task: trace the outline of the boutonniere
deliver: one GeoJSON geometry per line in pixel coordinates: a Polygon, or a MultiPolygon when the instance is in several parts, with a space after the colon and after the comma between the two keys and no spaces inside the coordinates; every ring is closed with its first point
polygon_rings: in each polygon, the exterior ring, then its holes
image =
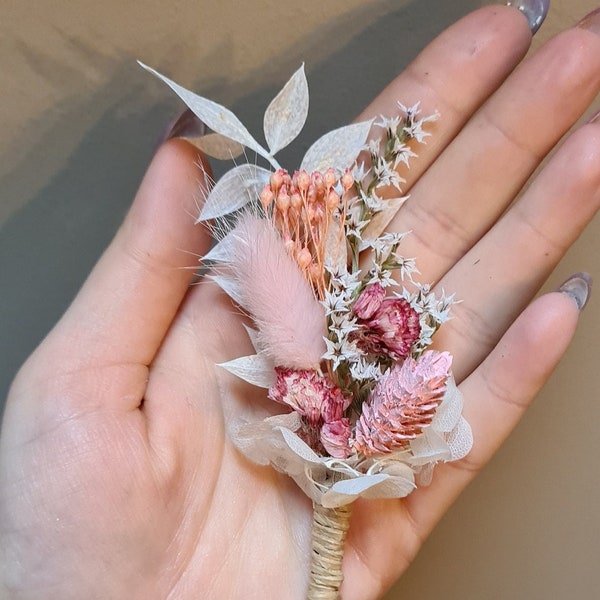
{"type": "Polygon", "coordinates": [[[230,434],[238,449],[255,462],[288,474],[314,503],[313,542],[309,599],[337,598],[342,579],[341,566],[345,536],[349,526],[352,501],[358,498],[401,498],[430,481],[435,463],[463,458],[472,446],[471,429],[462,416],[462,398],[452,376],[452,355],[430,348],[434,334],[449,316],[454,297],[435,293],[430,286],[416,281],[416,260],[402,255],[402,240],[409,233],[386,233],[386,227],[405,201],[398,165],[407,165],[428,136],[427,125],[439,115],[422,116],[418,104],[409,108],[399,104],[399,116],[352,124],[329,132],[313,143],[294,172],[281,166],[274,156],[297,137],[307,117],[309,98],[306,77],[301,66],[267,107],[264,117],[265,146],[257,141],[229,109],[187,90],[153,70],[213,132],[195,141],[205,153],[219,158],[239,156],[243,151],[255,153],[260,160],[238,164],[217,181],[208,195],[198,221],[219,220],[220,240],[203,260],[213,266],[210,276],[248,317],[253,325],[240,333],[249,336],[255,350],[251,356],[234,357],[219,366],[251,384],[265,389],[265,394],[282,409],[280,414],[256,422],[230,423],[230,434]]]}

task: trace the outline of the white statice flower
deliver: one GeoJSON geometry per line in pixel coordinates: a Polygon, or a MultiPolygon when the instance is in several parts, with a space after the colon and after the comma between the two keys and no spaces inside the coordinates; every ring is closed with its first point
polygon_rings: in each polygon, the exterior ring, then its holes
{"type": "Polygon", "coordinates": [[[354,293],[361,286],[360,277],[361,273],[360,270],[353,272],[349,272],[346,270],[341,271],[329,272],[330,276],[330,287],[333,292],[340,292],[344,294],[344,298],[350,300],[354,293]]]}
{"type": "Polygon", "coordinates": [[[370,278],[368,282],[369,286],[371,284],[378,283],[385,288],[390,287],[394,287],[398,285],[397,281],[394,279],[392,271],[375,262],[373,266],[369,272],[370,278]]]}
{"type": "MultiPolygon", "coordinates": [[[[342,311],[332,312],[329,316],[329,339],[325,339],[327,349],[326,353],[322,356],[323,359],[332,361],[332,367],[335,372],[342,361],[351,363],[358,359],[364,353],[357,346],[355,342],[350,339],[352,333],[359,329],[357,322],[356,317],[349,312],[349,307],[342,311]]],[[[346,300],[346,307],[348,307],[350,302],[346,300]]]]}
{"type": "Polygon", "coordinates": [[[327,316],[337,313],[349,311],[348,302],[344,295],[339,293],[339,291],[333,291],[325,290],[325,297],[322,303],[325,308],[327,316]]]}
{"type": "Polygon", "coordinates": [[[405,288],[400,293],[396,293],[395,296],[406,300],[419,316],[420,325],[421,329],[419,338],[412,348],[417,355],[432,343],[432,337],[441,325],[450,318],[450,308],[456,302],[453,295],[446,296],[443,290],[439,297],[432,291],[429,284],[418,285],[416,291],[410,291],[405,288]]]}
{"type": "Polygon", "coordinates": [[[361,189],[360,192],[360,199],[369,210],[372,213],[376,213],[381,211],[385,209],[388,205],[387,200],[379,197],[375,191],[372,191],[369,193],[361,189]]]}
{"type": "Polygon", "coordinates": [[[353,378],[358,381],[378,381],[382,375],[382,367],[377,363],[367,360],[366,356],[361,356],[350,365],[350,373],[353,378]]]}
{"type": "Polygon", "coordinates": [[[374,122],[374,126],[379,127],[388,131],[393,135],[395,135],[400,125],[401,121],[401,117],[397,115],[390,117],[386,117],[380,114],[379,121],[374,122]]]}
{"type": "Polygon", "coordinates": [[[354,238],[359,244],[362,240],[363,232],[369,224],[369,220],[364,218],[364,205],[361,199],[358,196],[351,199],[348,203],[346,209],[346,216],[344,224],[344,231],[347,238],[354,238]]]}
{"type": "Polygon", "coordinates": [[[347,311],[334,313],[330,315],[330,324],[331,322],[330,330],[334,331],[338,334],[338,338],[340,339],[359,329],[356,318],[348,309],[347,311]]]}
{"type": "Polygon", "coordinates": [[[388,232],[367,243],[373,250],[375,254],[375,262],[382,263],[387,261],[390,256],[395,253],[397,248],[407,234],[406,232],[388,232]]]}
{"type": "Polygon", "coordinates": [[[330,362],[334,371],[338,368],[344,358],[341,351],[341,341],[334,341],[328,338],[324,338],[327,350],[323,355],[322,358],[330,362]]]}
{"type": "Polygon", "coordinates": [[[341,348],[341,352],[343,356],[345,361],[352,364],[360,359],[365,353],[357,346],[355,341],[351,340],[346,336],[342,342],[341,348]]]}
{"type": "Polygon", "coordinates": [[[366,167],[364,161],[359,162],[361,163],[355,163],[353,167],[351,168],[350,172],[355,182],[360,182],[364,181],[371,172],[371,167],[366,167]]]}
{"type": "Polygon", "coordinates": [[[404,164],[408,168],[410,165],[410,159],[417,156],[406,143],[402,142],[399,138],[396,138],[394,144],[393,152],[395,156],[393,167],[396,168],[401,164],[404,164]]]}
{"type": "Polygon", "coordinates": [[[400,191],[401,191],[401,185],[407,181],[401,177],[395,169],[394,163],[387,161],[383,156],[377,156],[377,160],[373,167],[373,171],[377,182],[376,188],[389,187],[393,187],[400,191]]]}
{"type": "Polygon", "coordinates": [[[404,257],[394,252],[394,259],[396,263],[397,267],[396,267],[400,274],[401,281],[407,280],[413,283],[413,275],[420,273],[416,265],[416,258],[410,258],[404,257]]]}
{"type": "Polygon", "coordinates": [[[398,106],[405,112],[407,122],[404,128],[405,133],[410,137],[414,139],[419,143],[424,143],[424,139],[432,134],[423,130],[424,123],[432,122],[439,118],[439,113],[437,112],[422,118],[418,119],[417,118],[421,112],[419,101],[411,107],[407,107],[398,101],[398,106]]]}
{"type": "Polygon", "coordinates": [[[322,358],[331,362],[333,371],[337,370],[343,361],[352,365],[362,358],[364,353],[361,349],[357,347],[356,343],[348,338],[348,332],[342,329],[338,330],[331,327],[329,332],[337,338],[335,340],[324,338],[327,350],[323,355],[322,358]]]}

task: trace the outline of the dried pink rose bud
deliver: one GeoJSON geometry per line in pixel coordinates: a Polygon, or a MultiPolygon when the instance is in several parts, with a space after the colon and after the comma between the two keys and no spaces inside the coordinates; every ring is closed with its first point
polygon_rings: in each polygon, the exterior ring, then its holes
{"type": "Polygon", "coordinates": [[[401,365],[397,365],[384,375],[372,392],[370,402],[363,404],[362,413],[356,424],[353,446],[356,450],[368,455],[389,453],[406,446],[408,442],[418,436],[431,422],[446,390],[452,358],[448,352],[427,351],[418,359],[407,358],[401,365]]]}
{"type": "Polygon", "coordinates": [[[351,403],[351,398],[345,396],[338,387],[334,387],[330,390],[330,394],[325,398],[321,407],[321,415],[324,422],[329,423],[342,419],[344,413],[351,403]]]}
{"type": "Polygon", "coordinates": [[[321,430],[320,437],[320,441],[327,452],[333,457],[343,459],[348,457],[352,451],[350,444],[351,430],[349,419],[343,418],[332,422],[324,424],[321,430]]]}
{"type": "Polygon", "coordinates": [[[298,370],[276,367],[277,378],[275,384],[269,389],[268,397],[273,400],[286,405],[290,407],[306,419],[310,426],[315,427],[329,419],[340,419],[350,402],[343,395],[340,389],[332,383],[329,379],[313,370],[298,370]]]}
{"type": "Polygon", "coordinates": [[[352,310],[357,317],[361,319],[370,319],[379,307],[384,299],[386,294],[385,290],[381,284],[377,282],[366,287],[354,303],[352,307],[352,310]]]}

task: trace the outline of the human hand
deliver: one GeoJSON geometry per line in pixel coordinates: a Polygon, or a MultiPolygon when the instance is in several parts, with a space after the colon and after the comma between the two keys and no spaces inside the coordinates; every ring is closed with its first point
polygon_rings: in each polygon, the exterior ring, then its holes
{"type": "MultiPolygon", "coordinates": [[[[0,447],[0,590],[8,598],[178,598],[302,597],[307,583],[311,506],[288,478],[248,463],[229,443],[224,422],[233,415],[246,410],[273,410],[257,389],[249,388],[213,365],[249,353],[236,311],[210,282],[191,287],[180,249],[203,254],[211,243],[206,231],[192,226],[199,177],[194,149],[176,139],[165,144],[156,155],[126,221],[67,313],[19,373],[8,400],[0,447]]],[[[412,195],[392,226],[415,233],[402,243],[406,254],[417,256],[424,281],[434,281],[464,299],[435,340],[454,355],[454,369],[466,399],[465,413],[475,432],[475,447],[466,461],[437,467],[433,483],[401,501],[364,501],[355,505],[344,566],[346,600],[377,597],[401,573],[444,511],[505,438],[564,352],[575,329],[578,311],[570,298],[560,294],[545,295],[523,310],[554,265],[596,211],[600,198],[600,124],[589,124],[574,132],[514,206],[500,218],[537,165],[581,114],[600,88],[600,39],[588,30],[574,29],[557,36],[509,77],[526,51],[531,37],[525,20],[513,9],[499,6],[478,10],[444,33],[360,117],[394,113],[396,99],[408,105],[420,100],[425,112],[438,109],[442,116],[430,141],[405,175],[412,195]]]]}

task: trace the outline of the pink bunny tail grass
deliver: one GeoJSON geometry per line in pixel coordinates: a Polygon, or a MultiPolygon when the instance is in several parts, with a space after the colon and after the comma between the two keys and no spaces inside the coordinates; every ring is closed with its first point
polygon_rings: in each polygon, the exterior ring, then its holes
{"type": "Polygon", "coordinates": [[[323,338],[326,334],[326,320],[324,308],[314,296],[312,289],[295,262],[288,254],[280,237],[268,221],[248,214],[242,217],[233,232],[235,243],[231,266],[246,307],[256,323],[260,348],[272,358],[276,365],[299,369],[317,369],[326,348],[323,338]]]}

